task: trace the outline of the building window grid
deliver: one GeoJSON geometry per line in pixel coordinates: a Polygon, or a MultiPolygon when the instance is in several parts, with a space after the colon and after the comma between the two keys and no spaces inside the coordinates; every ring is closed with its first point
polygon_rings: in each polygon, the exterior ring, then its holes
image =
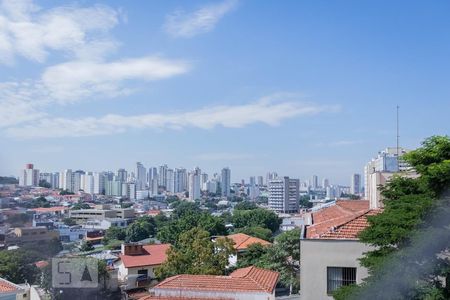
{"type": "Polygon", "coordinates": [[[352,267],[327,267],[327,294],[332,294],[336,290],[342,286],[347,286],[356,283],[356,268],[352,267]]]}

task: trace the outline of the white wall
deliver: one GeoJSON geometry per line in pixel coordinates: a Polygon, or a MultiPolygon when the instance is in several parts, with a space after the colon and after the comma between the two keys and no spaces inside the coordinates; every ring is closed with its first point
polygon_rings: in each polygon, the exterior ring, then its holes
{"type": "Polygon", "coordinates": [[[197,297],[209,299],[215,299],[220,298],[225,299],[248,300],[274,300],[275,298],[274,293],[272,294],[261,292],[241,292],[225,291],[221,292],[215,291],[206,291],[186,290],[182,290],[181,293],[179,289],[162,289],[154,288],[153,290],[156,296],[189,297],[197,297]]]}
{"type": "Polygon", "coordinates": [[[301,300],[311,300],[334,299],[327,294],[327,267],[357,267],[356,278],[357,283],[361,283],[362,279],[368,276],[367,269],[359,265],[358,258],[362,257],[363,253],[372,250],[372,247],[355,240],[331,240],[309,239],[300,240],[300,247],[301,255],[300,264],[301,268],[300,275],[300,290],[301,300]]]}

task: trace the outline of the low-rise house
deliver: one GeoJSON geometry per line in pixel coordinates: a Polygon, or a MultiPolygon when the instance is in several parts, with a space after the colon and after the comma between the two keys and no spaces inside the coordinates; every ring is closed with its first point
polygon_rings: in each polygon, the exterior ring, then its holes
{"type": "Polygon", "coordinates": [[[22,285],[15,284],[3,278],[0,278],[0,299],[3,300],[26,300],[30,299],[30,286],[27,284],[20,284],[22,285]]]}
{"type": "Polygon", "coordinates": [[[364,278],[368,276],[367,269],[360,265],[359,260],[365,252],[372,250],[372,247],[359,241],[358,234],[369,225],[367,217],[380,212],[369,208],[369,201],[357,200],[338,200],[336,204],[318,211],[311,214],[311,225],[305,227],[302,233],[300,244],[301,257],[300,261],[301,269],[300,273],[301,299],[332,299],[332,293],[341,286],[361,283],[364,278]]]}
{"type": "Polygon", "coordinates": [[[150,286],[156,283],[156,278],[154,272],[155,269],[167,260],[167,252],[170,247],[170,244],[161,244],[145,245],[134,243],[129,244],[122,244],[121,252],[118,261],[115,262],[115,266],[118,270],[118,279],[124,286],[125,290],[150,286]]]}
{"type": "Polygon", "coordinates": [[[166,279],[150,290],[151,296],[147,298],[150,300],[154,297],[156,299],[209,299],[252,300],[270,300],[275,299],[275,288],[279,277],[279,273],[274,271],[262,269],[251,266],[250,267],[238,269],[228,276],[204,275],[188,275],[186,274],[173,276],[166,279]]]}
{"type": "Polygon", "coordinates": [[[229,257],[229,266],[234,266],[236,265],[240,255],[241,255],[246,252],[249,246],[253,244],[260,244],[264,246],[271,245],[271,243],[262,239],[255,237],[253,237],[243,233],[239,233],[235,234],[232,234],[225,237],[235,242],[234,243],[234,245],[235,253],[229,257]]]}
{"type": "Polygon", "coordinates": [[[82,224],[83,228],[90,229],[106,230],[113,226],[120,227],[118,228],[123,228],[127,227],[128,223],[127,220],[120,218],[108,218],[100,220],[96,219],[87,220],[85,224],[82,224]]]}

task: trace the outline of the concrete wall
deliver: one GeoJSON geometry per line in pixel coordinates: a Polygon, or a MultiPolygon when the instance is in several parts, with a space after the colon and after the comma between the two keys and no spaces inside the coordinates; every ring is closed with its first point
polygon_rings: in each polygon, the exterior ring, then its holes
{"type": "Polygon", "coordinates": [[[362,257],[363,253],[372,250],[373,248],[358,241],[352,240],[331,240],[309,239],[305,239],[300,241],[301,258],[300,263],[301,268],[300,275],[300,289],[301,300],[311,300],[334,299],[327,294],[327,267],[357,267],[356,278],[357,283],[361,283],[362,279],[368,276],[367,269],[359,265],[358,258],[362,257]]]}

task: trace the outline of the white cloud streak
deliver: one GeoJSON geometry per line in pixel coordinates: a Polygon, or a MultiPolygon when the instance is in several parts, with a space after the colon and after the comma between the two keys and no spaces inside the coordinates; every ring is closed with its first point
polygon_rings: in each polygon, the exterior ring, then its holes
{"type": "Polygon", "coordinates": [[[18,138],[50,138],[94,136],[119,133],[134,129],[178,129],[189,128],[212,129],[219,126],[230,128],[241,128],[252,124],[259,123],[275,126],[285,119],[307,115],[312,115],[324,112],[334,112],[340,108],[333,106],[325,106],[309,103],[274,101],[263,99],[253,103],[242,105],[209,107],[194,111],[163,114],[148,114],[129,116],[111,114],[98,118],[93,117],[77,119],[55,118],[44,118],[31,125],[7,128],[5,131],[8,136],[18,138]]]}
{"type": "Polygon", "coordinates": [[[105,53],[112,51],[117,47],[118,43],[108,35],[108,31],[119,23],[120,12],[107,6],[97,5],[90,7],[65,6],[43,11],[30,0],[0,1],[0,63],[11,65],[17,55],[33,61],[43,63],[47,58],[50,51],[55,50],[79,59],[97,59],[103,57],[105,53]]]}
{"type": "Polygon", "coordinates": [[[140,80],[149,81],[168,78],[185,73],[190,69],[190,64],[183,61],[170,60],[157,57],[145,57],[130,59],[125,59],[111,62],[75,61],[68,62],[49,67],[45,71],[42,76],[42,82],[48,90],[51,96],[61,102],[68,102],[98,94],[104,94],[108,96],[115,96],[127,91],[122,87],[121,83],[128,80],[140,80]]]}
{"type": "Polygon", "coordinates": [[[178,10],[167,16],[164,26],[165,31],[170,35],[174,37],[190,38],[200,34],[206,33],[213,30],[220,19],[235,8],[238,2],[237,0],[226,0],[222,2],[205,6],[191,13],[187,13],[181,10],[178,10]]]}

